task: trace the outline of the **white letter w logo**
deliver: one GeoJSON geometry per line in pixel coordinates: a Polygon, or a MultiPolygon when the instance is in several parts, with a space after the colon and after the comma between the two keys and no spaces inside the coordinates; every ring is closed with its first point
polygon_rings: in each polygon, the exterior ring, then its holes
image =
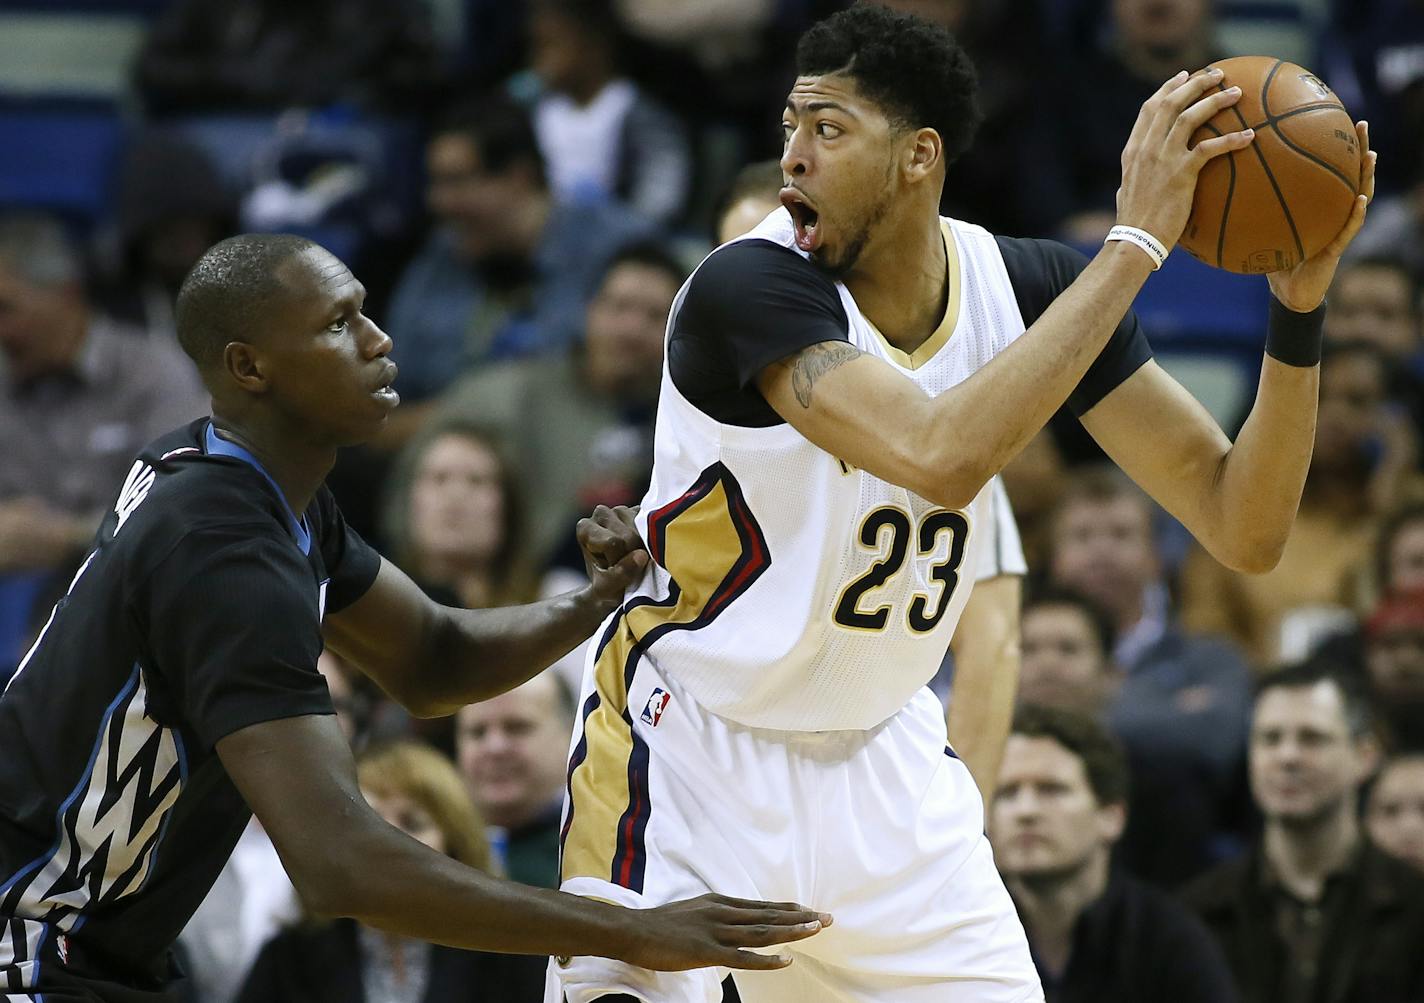
{"type": "Polygon", "coordinates": [[[158,725],[146,712],[147,694],[138,668],[109,711],[95,749],[95,755],[90,771],[62,808],[57,824],[60,838],[52,856],[46,860],[21,894],[18,914],[52,921],[62,930],[68,930],[87,907],[135,892],[145,883],[167,816],[181,793],[185,770],[181,743],[176,732],[158,725]]]}

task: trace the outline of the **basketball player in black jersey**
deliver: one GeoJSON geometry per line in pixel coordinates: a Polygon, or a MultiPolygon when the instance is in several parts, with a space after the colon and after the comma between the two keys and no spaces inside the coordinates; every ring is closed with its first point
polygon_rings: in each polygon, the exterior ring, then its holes
{"type": "Polygon", "coordinates": [[[316,660],[325,642],[415,714],[436,716],[518,685],[588,636],[648,560],[626,513],[601,509],[577,527],[593,583],[579,592],[515,609],[468,611],[437,606],[347,527],[323,482],[339,449],[375,434],[397,403],[389,338],[361,312],[365,290],[340,261],[309,241],[286,236],[240,236],[213,247],[194,268],[179,294],[179,340],[198,366],[213,398],[213,415],[158,440],[136,458],[86,560],[0,699],[0,994],[5,1000],[138,1001],[161,999],[173,976],[168,949],[214,882],[252,812],[262,821],[306,906],[317,914],[354,917],[379,929],[459,947],[531,954],[615,956],[650,968],[781,967],[785,959],[743,951],[811,936],[830,918],[798,906],[706,897],[641,913],[489,878],[428,849],[384,823],[364,802],[316,660]]]}

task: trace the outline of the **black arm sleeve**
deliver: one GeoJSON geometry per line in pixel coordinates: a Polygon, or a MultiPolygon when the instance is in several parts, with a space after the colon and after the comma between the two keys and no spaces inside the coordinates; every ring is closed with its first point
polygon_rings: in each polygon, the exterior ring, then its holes
{"type": "Polygon", "coordinates": [[[834,283],[794,251],[766,240],[744,240],[717,250],[697,269],[674,316],[668,346],[669,371],[676,388],[704,413],[724,424],[759,427],[782,423],[757,390],[754,379],[767,366],[816,343],[848,339],[848,319],[834,283]]]}
{"type": "MultiPolygon", "coordinates": [[[[1082,253],[1056,241],[1033,239],[996,237],[1025,325],[1032,325],[1058,295],[1072,283],[1089,261],[1082,253]]],[[[1083,415],[1152,358],[1152,351],[1138,318],[1130,309],[1068,400],[1068,407],[1077,416],[1083,415]]]]}
{"type": "Polygon", "coordinates": [[[140,615],[147,620],[150,654],[156,668],[172,686],[184,719],[209,749],[224,736],[252,724],[301,715],[334,712],[327,688],[316,666],[322,648],[316,584],[305,556],[289,540],[264,533],[242,534],[243,526],[192,532],[149,574],[140,615]]]}
{"type": "Polygon", "coordinates": [[[329,489],[323,485],[319,491],[316,499],[320,520],[320,545],[323,562],[330,577],[325,613],[335,613],[356,601],[370,588],[379,570],[382,558],[358,533],[347,524],[329,489]]]}

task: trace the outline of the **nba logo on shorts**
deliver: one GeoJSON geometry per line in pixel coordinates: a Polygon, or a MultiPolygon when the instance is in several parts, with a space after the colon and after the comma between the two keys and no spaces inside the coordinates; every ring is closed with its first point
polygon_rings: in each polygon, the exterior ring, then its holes
{"type": "Polygon", "coordinates": [[[659,687],[653,690],[642,712],[641,717],[644,722],[656,727],[665,709],[671,698],[671,694],[659,687]]]}

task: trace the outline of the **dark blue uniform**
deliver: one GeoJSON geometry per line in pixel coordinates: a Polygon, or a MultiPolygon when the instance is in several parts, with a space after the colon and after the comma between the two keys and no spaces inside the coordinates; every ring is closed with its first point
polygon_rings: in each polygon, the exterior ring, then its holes
{"type": "Polygon", "coordinates": [[[255,457],[215,433],[205,418],[154,442],[137,457],[79,573],[0,698],[0,997],[136,1001],[157,998],[172,977],[169,949],[222,870],[251,814],[213,750],[219,739],[250,724],[334,710],[318,668],[321,616],[348,605],[370,588],[381,559],[345,522],[325,487],[298,518],[255,457]]]}

